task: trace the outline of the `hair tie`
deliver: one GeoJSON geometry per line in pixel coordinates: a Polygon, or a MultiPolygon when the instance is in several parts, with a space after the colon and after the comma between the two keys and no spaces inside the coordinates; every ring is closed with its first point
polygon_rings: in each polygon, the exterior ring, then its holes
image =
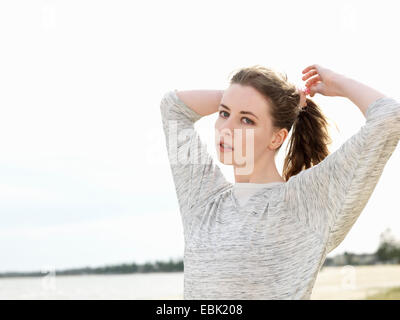
{"type": "Polygon", "coordinates": [[[307,99],[306,95],[309,94],[309,90],[308,88],[304,89],[304,90],[298,87],[297,86],[297,91],[300,96],[300,101],[299,106],[300,112],[303,111],[305,110],[303,109],[307,106],[307,102],[306,99],[307,99]]]}

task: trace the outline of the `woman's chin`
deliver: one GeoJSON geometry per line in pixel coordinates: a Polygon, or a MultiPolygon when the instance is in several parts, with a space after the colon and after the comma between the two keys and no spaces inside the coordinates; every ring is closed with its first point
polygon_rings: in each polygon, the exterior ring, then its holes
{"type": "Polygon", "coordinates": [[[218,156],[220,162],[226,165],[232,165],[233,163],[233,153],[228,154],[228,153],[221,152],[217,152],[218,156]]]}

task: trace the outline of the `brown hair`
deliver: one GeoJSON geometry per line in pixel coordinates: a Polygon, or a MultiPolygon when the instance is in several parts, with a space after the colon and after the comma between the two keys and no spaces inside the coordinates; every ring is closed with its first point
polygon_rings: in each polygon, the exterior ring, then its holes
{"type": "MultiPolygon", "coordinates": [[[[290,177],[295,175],[301,171],[319,163],[330,153],[327,147],[331,142],[327,127],[328,123],[320,108],[315,102],[308,98],[306,100],[306,106],[301,110],[299,105],[300,101],[300,96],[295,85],[289,82],[286,73],[277,72],[272,69],[259,65],[242,68],[235,73],[230,80],[230,84],[239,84],[252,87],[265,97],[271,107],[270,111],[273,127],[278,129],[285,128],[289,131],[293,128],[288,145],[289,150],[284,161],[283,171],[282,176],[287,182],[290,177]]],[[[281,146],[276,149],[277,154],[281,146]]]]}

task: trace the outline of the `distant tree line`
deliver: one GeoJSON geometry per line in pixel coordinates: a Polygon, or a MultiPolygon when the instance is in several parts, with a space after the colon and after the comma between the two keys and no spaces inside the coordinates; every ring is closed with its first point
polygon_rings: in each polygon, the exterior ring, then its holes
{"type": "Polygon", "coordinates": [[[370,254],[357,254],[345,252],[341,255],[336,256],[332,258],[327,258],[324,263],[324,266],[339,265],[360,265],[383,264],[400,264],[400,241],[396,239],[392,233],[390,228],[388,228],[380,235],[380,239],[378,249],[374,253],[370,254]]]}
{"type": "Polygon", "coordinates": [[[381,234],[380,243],[378,250],[377,249],[376,254],[380,261],[393,261],[399,263],[400,263],[400,241],[395,239],[395,238],[392,234],[390,229],[388,229],[383,233],[381,234]]]}
{"type": "MultiPolygon", "coordinates": [[[[72,275],[103,274],[121,274],[138,273],[161,272],[183,272],[183,260],[181,259],[175,260],[171,259],[165,262],[157,260],[153,263],[149,262],[142,264],[133,263],[129,264],[111,265],[100,267],[94,267],[96,268],[88,267],[71,269],[63,270],[56,270],[54,275],[72,275]]],[[[44,276],[50,272],[6,272],[4,273],[0,273],[0,277],[27,277],[44,276]]]]}
{"type": "MultiPolygon", "coordinates": [[[[360,265],[384,263],[400,263],[400,243],[392,234],[390,229],[386,229],[380,236],[380,241],[379,246],[375,253],[369,254],[356,254],[345,252],[344,254],[336,256],[332,258],[326,258],[323,266],[350,265],[360,265]]],[[[157,260],[153,263],[149,262],[142,264],[133,263],[129,264],[110,265],[101,267],[88,267],[55,271],[55,275],[76,275],[99,274],[105,275],[118,274],[143,273],[158,272],[184,272],[184,264],[182,259],[175,260],[171,259],[165,262],[157,260]]],[[[9,277],[25,277],[43,276],[49,273],[37,272],[6,272],[0,274],[0,278],[9,277]]]]}

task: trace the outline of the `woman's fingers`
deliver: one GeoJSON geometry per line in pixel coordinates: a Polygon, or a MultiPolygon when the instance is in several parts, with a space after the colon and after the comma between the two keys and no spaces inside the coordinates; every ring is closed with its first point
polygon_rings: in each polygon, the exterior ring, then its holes
{"type": "Polygon", "coordinates": [[[318,73],[317,70],[314,69],[310,71],[302,77],[302,80],[306,80],[312,76],[318,73]]]}
{"type": "Polygon", "coordinates": [[[310,92],[309,94],[312,98],[317,93],[328,96],[333,96],[337,95],[337,89],[335,84],[339,76],[340,80],[341,75],[336,73],[329,69],[323,67],[317,64],[312,65],[308,66],[301,72],[303,73],[302,80],[306,81],[305,86],[310,92]]]}
{"type": "Polygon", "coordinates": [[[319,76],[321,75],[318,75],[308,80],[305,85],[308,87],[312,86],[315,82],[320,81],[322,81],[321,77],[319,76]]]}
{"type": "Polygon", "coordinates": [[[325,74],[326,76],[326,70],[318,65],[319,64],[314,64],[305,68],[302,72],[304,75],[302,76],[302,80],[306,81],[305,85],[309,92],[309,94],[312,98],[317,93],[324,94],[325,96],[326,92],[326,85],[322,78],[322,74],[324,74],[324,79],[326,79],[325,74]]]}
{"type": "Polygon", "coordinates": [[[317,69],[317,65],[316,64],[312,64],[314,65],[311,65],[305,68],[302,72],[303,74],[307,72],[312,69],[317,69]]]}

